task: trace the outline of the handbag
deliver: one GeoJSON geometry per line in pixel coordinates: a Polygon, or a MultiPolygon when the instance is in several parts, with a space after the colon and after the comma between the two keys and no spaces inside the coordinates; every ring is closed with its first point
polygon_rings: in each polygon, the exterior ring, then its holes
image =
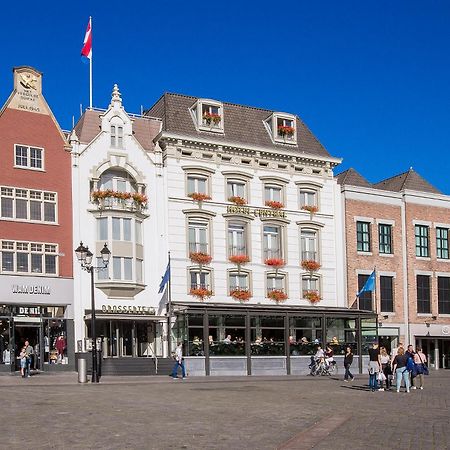
{"type": "Polygon", "coordinates": [[[419,358],[421,362],[420,367],[421,365],[421,372],[418,370],[417,372],[420,374],[429,375],[429,370],[427,365],[423,361],[419,353],[418,354],[419,358]]]}
{"type": "Polygon", "coordinates": [[[377,376],[378,381],[382,382],[386,380],[386,377],[384,373],[383,372],[379,372],[377,376]]]}

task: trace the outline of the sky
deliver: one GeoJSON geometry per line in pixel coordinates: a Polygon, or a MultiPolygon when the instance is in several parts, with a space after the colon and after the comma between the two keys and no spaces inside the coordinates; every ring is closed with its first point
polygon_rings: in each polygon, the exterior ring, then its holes
{"type": "Polygon", "coordinates": [[[43,1],[24,9],[11,2],[3,4],[0,36],[3,43],[0,64],[0,102],[4,103],[12,89],[12,67],[23,65],[33,66],[44,73],[43,86],[44,94],[62,128],[69,130],[89,101],[89,66],[81,62],[80,53],[89,16],[93,16],[93,107],[106,108],[110,101],[113,84],[119,84],[126,111],[137,113],[152,106],[164,92],[173,92],[298,114],[332,156],[344,158],[336,173],[352,166],[372,183],[406,171],[411,167],[444,193],[450,193],[450,2],[429,0],[305,1],[280,2],[261,0],[196,1],[136,0],[127,2],[92,0],[43,1]]]}

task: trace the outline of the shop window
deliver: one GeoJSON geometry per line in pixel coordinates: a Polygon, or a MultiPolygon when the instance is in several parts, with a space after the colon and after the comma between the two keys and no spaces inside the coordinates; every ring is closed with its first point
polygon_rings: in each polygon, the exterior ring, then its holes
{"type": "Polygon", "coordinates": [[[417,302],[417,312],[426,314],[431,313],[431,304],[430,281],[430,276],[426,275],[417,275],[416,278],[417,302]]]}
{"type": "Polygon", "coordinates": [[[14,145],[15,163],[14,167],[21,168],[36,170],[44,170],[44,149],[36,147],[20,145],[14,145]]]}
{"type": "Polygon", "coordinates": [[[285,355],[284,320],[284,316],[260,316],[256,317],[251,317],[251,352],[252,356],[266,356],[285,355]]]}
{"type": "Polygon", "coordinates": [[[394,293],[393,282],[394,278],[389,276],[380,276],[380,294],[381,308],[381,312],[394,312],[394,293]]]}
{"type": "Polygon", "coordinates": [[[429,257],[429,227],[422,225],[415,225],[415,239],[416,257],[429,257]]]}
{"type": "Polygon", "coordinates": [[[187,318],[185,325],[187,325],[187,342],[187,348],[184,349],[188,356],[204,356],[203,329],[203,316],[200,314],[189,314],[187,318]]]}
{"type": "Polygon", "coordinates": [[[357,349],[357,340],[356,319],[328,318],[326,320],[326,340],[325,344],[331,347],[335,355],[344,355],[346,347],[350,346],[355,353],[357,349]]]}
{"type": "Polygon", "coordinates": [[[44,362],[50,364],[68,364],[67,339],[66,321],[64,320],[52,319],[45,322],[44,337],[44,362]]]}
{"type": "Polygon", "coordinates": [[[322,319],[317,317],[291,317],[289,325],[289,341],[290,353],[292,356],[309,355],[314,355],[316,352],[317,344],[323,342],[322,337],[322,319]]]}
{"type": "Polygon", "coordinates": [[[245,356],[245,316],[241,315],[214,315],[209,317],[209,328],[208,332],[209,350],[211,356],[245,356]]]}
{"type": "Polygon", "coordinates": [[[10,319],[6,318],[0,318],[0,364],[5,365],[9,365],[13,364],[15,360],[13,350],[11,343],[10,332],[11,329],[10,324],[10,319]]]}
{"type": "Polygon", "coordinates": [[[357,252],[370,252],[371,250],[370,227],[370,223],[366,222],[358,221],[356,222],[357,238],[357,252]]]}

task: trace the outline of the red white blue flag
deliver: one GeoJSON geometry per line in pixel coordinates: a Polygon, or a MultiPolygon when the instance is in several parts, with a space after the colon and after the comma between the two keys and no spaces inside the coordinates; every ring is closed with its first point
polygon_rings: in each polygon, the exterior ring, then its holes
{"type": "Polygon", "coordinates": [[[82,59],[85,60],[87,59],[90,60],[92,59],[92,22],[90,17],[89,20],[87,27],[81,52],[82,59]]]}

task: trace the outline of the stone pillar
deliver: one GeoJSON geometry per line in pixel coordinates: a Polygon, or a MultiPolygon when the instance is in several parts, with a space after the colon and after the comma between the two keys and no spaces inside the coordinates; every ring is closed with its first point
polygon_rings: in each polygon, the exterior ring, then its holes
{"type": "Polygon", "coordinates": [[[438,370],[439,368],[439,343],[438,339],[436,339],[434,340],[435,348],[434,350],[435,354],[435,369],[438,370]]]}

